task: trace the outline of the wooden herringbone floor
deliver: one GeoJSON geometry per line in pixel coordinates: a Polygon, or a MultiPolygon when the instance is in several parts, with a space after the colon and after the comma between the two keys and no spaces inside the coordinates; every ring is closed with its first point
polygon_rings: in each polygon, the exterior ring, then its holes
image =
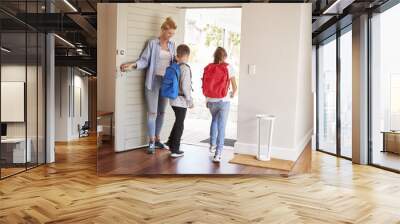
{"type": "Polygon", "coordinates": [[[40,167],[10,178],[0,181],[0,223],[138,223],[348,223],[400,223],[400,175],[366,166],[353,165],[348,161],[320,153],[314,151],[312,173],[287,178],[266,176],[241,176],[221,177],[187,176],[129,177],[125,176],[109,177],[97,177],[96,172],[96,149],[94,139],[87,139],[79,142],[57,146],[57,163],[40,167]]]}

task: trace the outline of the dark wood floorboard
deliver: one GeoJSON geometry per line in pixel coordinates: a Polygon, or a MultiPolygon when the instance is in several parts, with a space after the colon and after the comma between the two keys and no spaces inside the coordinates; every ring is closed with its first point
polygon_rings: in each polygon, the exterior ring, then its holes
{"type": "Polygon", "coordinates": [[[185,156],[178,158],[170,158],[168,150],[157,149],[155,155],[150,155],[146,153],[145,149],[136,149],[124,152],[115,153],[112,144],[108,144],[102,144],[98,149],[98,160],[97,164],[98,170],[98,175],[104,176],[111,175],[143,175],[166,174],[185,174],[189,175],[196,174],[203,174],[207,175],[214,174],[251,174],[255,175],[262,174],[287,176],[289,175],[309,172],[311,165],[311,150],[310,145],[308,145],[294,166],[293,170],[289,172],[283,170],[271,169],[228,163],[233,158],[234,154],[233,149],[224,149],[220,164],[212,162],[210,154],[207,147],[182,144],[181,149],[185,152],[185,156]]]}

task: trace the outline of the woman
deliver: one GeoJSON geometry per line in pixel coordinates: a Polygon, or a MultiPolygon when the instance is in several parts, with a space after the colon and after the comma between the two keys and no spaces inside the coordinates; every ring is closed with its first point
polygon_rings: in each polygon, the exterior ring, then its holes
{"type": "Polygon", "coordinates": [[[122,64],[121,67],[121,71],[126,71],[134,69],[146,69],[145,89],[145,93],[148,109],[147,124],[148,130],[149,144],[147,152],[150,154],[154,154],[156,148],[166,149],[164,144],[160,142],[160,134],[163,123],[165,110],[168,100],[160,95],[161,86],[166,69],[173,61],[175,57],[175,44],[170,40],[174,35],[177,28],[176,23],[168,16],[161,27],[160,37],[149,40],[139,59],[134,62],[122,64]]]}

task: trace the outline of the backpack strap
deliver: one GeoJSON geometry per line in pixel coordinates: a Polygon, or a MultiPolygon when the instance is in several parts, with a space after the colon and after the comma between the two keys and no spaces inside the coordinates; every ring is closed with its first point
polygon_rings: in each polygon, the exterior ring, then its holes
{"type": "Polygon", "coordinates": [[[174,63],[176,64],[173,65],[173,68],[175,72],[176,77],[179,82],[180,78],[179,76],[178,78],[179,68],[180,70],[179,64],[174,63]]]}

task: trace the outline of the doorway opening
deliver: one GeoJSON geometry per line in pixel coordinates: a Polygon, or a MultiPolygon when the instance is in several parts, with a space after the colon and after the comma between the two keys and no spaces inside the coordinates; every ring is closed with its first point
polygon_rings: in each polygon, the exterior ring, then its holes
{"type": "MultiPolygon", "coordinates": [[[[203,70],[205,66],[213,61],[213,53],[218,46],[225,48],[228,54],[227,62],[232,66],[235,74],[237,84],[239,85],[240,52],[241,12],[241,8],[195,8],[193,9],[187,9],[185,15],[185,28],[184,41],[191,49],[189,64],[192,70],[192,79],[194,108],[188,110],[187,116],[185,122],[185,130],[182,137],[182,143],[196,145],[205,146],[209,145],[209,136],[211,120],[211,115],[206,105],[206,100],[202,92],[202,80],[203,70]]],[[[225,147],[233,147],[237,137],[237,118],[238,94],[230,102],[230,109],[225,134],[225,147]]]]}
{"type": "Polygon", "coordinates": [[[95,124],[92,113],[96,111],[95,105],[92,103],[95,99],[95,95],[93,94],[95,90],[96,79],[94,75],[79,67],[71,66],[56,66],[55,69],[56,76],[55,85],[56,85],[55,92],[55,140],[57,144],[59,143],[64,144],[67,142],[74,142],[84,137],[88,137],[95,134],[95,124]]]}

